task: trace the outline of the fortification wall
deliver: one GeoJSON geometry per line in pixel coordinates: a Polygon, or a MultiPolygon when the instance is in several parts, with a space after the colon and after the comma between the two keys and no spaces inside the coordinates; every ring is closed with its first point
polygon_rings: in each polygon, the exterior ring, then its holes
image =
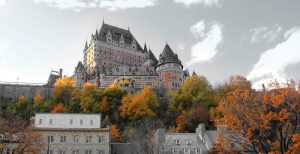
{"type": "Polygon", "coordinates": [[[14,84],[4,83],[0,83],[0,98],[2,98],[16,100],[18,99],[18,97],[23,95],[27,98],[25,99],[32,99],[37,92],[41,92],[40,93],[43,99],[47,99],[50,98],[52,91],[52,89],[54,88],[43,85],[29,84],[14,84]]]}

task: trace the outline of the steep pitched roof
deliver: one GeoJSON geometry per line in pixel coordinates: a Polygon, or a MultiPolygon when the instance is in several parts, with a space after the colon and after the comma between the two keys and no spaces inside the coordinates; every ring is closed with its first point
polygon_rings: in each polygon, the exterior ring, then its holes
{"type": "Polygon", "coordinates": [[[75,69],[75,72],[85,72],[85,69],[81,61],[79,61],[75,69]]]}
{"type": "Polygon", "coordinates": [[[105,42],[106,42],[106,37],[108,32],[110,32],[114,41],[119,41],[121,37],[122,34],[123,36],[125,45],[126,44],[132,45],[131,44],[134,39],[135,40],[137,45],[137,50],[143,52],[144,52],[142,47],[140,45],[136,40],[129,30],[123,29],[115,26],[109,25],[105,23],[103,23],[101,28],[99,32],[97,37],[95,39],[105,42]]]}
{"type": "Polygon", "coordinates": [[[149,49],[148,54],[148,59],[150,59],[154,61],[155,62],[155,66],[158,62],[157,58],[156,58],[151,50],[152,49],[149,49]]]}
{"type": "Polygon", "coordinates": [[[178,57],[176,53],[175,55],[173,51],[168,44],[166,44],[163,50],[162,54],[160,54],[159,59],[159,64],[157,65],[161,65],[167,63],[177,63],[181,65],[182,65],[180,59],[179,61],[178,57]]]}
{"type": "Polygon", "coordinates": [[[188,69],[187,69],[183,71],[183,73],[185,77],[189,77],[190,75],[188,69]]]}

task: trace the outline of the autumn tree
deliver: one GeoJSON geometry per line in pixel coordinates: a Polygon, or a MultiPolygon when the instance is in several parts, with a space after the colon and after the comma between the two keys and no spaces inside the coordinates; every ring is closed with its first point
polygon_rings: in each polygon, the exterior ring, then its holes
{"type": "Polygon", "coordinates": [[[114,141],[120,141],[122,137],[122,133],[121,132],[117,127],[118,126],[114,124],[112,125],[111,126],[111,130],[110,128],[111,134],[111,139],[114,141]]]}
{"type": "Polygon", "coordinates": [[[42,101],[42,97],[40,92],[38,91],[37,91],[34,96],[33,100],[34,104],[38,104],[42,101]]]}
{"type": "Polygon", "coordinates": [[[53,91],[52,95],[55,102],[56,103],[60,102],[68,106],[70,103],[72,96],[72,92],[75,88],[75,80],[70,77],[64,77],[62,78],[57,80],[55,84],[54,85],[53,91]]]}
{"type": "Polygon", "coordinates": [[[296,134],[297,126],[299,126],[300,94],[293,85],[292,82],[288,82],[284,85],[280,85],[277,81],[272,82],[272,90],[256,91],[252,89],[242,88],[237,88],[227,93],[225,97],[220,101],[218,109],[222,114],[222,117],[216,121],[218,126],[222,125],[227,130],[233,134],[230,138],[223,134],[223,144],[232,143],[238,144],[242,147],[244,151],[251,151],[257,153],[270,153],[268,152],[284,153],[290,151],[297,151],[297,147],[299,150],[299,141],[296,134]]]}
{"type": "Polygon", "coordinates": [[[100,103],[99,104],[99,111],[103,114],[107,113],[109,110],[109,105],[107,101],[107,97],[103,97],[100,103]]]}
{"type": "MultiPolygon", "coordinates": [[[[195,109],[201,110],[203,116],[207,118],[205,121],[209,126],[209,118],[206,111],[205,114],[204,111],[216,106],[217,104],[215,101],[215,92],[214,90],[205,77],[201,76],[193,76],[188,78],[187,78],[179,88],[178,90],[170,94],[170,100],[168,108],[167,115],[169,121],[175,121],[176,123],[177,131],[194,131],[197,126],[196,122],[201,122],[194,119],[193,117],[197,116],[195,109]],[[178,118],[183,119],[183,117],[187,120],[183,123],[181,119],[180,122],[177,120],[178,118]]],[[[175,125],[171,123],[170,123],[169,125],[175,125]]]]}
{"type": "Polygon", "coordinates": [[[43,141],[42,134],[36,131],[35,131],[33,127],[29,126],[29,127],[25,129],[23,133],[23,137],[20,140],[17,148],[17,152],[20,153],[25,153],[40,154],[43,150],[47,149],[46,148],[45,144],[46,145],[43,141]]]}
{"type": "MultiPolygon", "coordinates": [[[[106,114],[109,115],[110,119],[110,121],[114,123],[118,123],[120,122],[120,118],[119,109],[121,105],[121,101],[124,95],[125,96],[127,93],[127,91],[122,89],[116,85],[112,85],[109,87],[105,88],[102,94],[101,93],[101,98],[105,98],[106,96],[106,100],[108,104],[108,108],[106,114]]],[[[101,100],[97,101],[100,102],[101,100]]],[[[98,103],[97,103],[97,104],[101,105],[98,103]]]]}
{"type": "MultiPolygon", "coordinates": [[[[100,101],[100,97],[99,92],[94,86],[92,83],[88,83],[88,82],[83,85],[82,94],[80,98],[80,102],[81,112],[90,113],[94,111],[93,108],[96,104],[99,108],[98,102],[100,101]]],[[[97,110],[94,112],[99,112],[97,107],[97,110]]]]}
{"type": "Polygon", "coordinates": [[[55,107],[50,111],[53,113],[64,113],[69,111],[64,107],[65,106],[61,103],[56,104],[55,107]]]}
{"type": "Polygon", "coordinates": [[[156,115],[155,110],[159,107],[159,103],[157,99],[157,97],[152,88],[153,87],[147,86],[140,92],[136,94],[132,95],[128,95],[124,97],[123,96],[122,102],[121,109],[120,113],[122,117],[131,119],[132,120],[136,120],[147,117],[152,117],[156,115]]]}

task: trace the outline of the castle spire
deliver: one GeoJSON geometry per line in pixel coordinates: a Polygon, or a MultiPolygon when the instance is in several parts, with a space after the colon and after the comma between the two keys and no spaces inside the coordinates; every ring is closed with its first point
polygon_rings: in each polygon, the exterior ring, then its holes
{"type": "Polygon", "coordinates": [[[145,52],[149,51],[147,50],[147,46],[145,42],[144,47],[144,52],[145,52]]]}
{"type": "Polygon", "coordinates": [[[88,44],[86,39],[84,50],[85,52],[88,48],[88,44]]]}

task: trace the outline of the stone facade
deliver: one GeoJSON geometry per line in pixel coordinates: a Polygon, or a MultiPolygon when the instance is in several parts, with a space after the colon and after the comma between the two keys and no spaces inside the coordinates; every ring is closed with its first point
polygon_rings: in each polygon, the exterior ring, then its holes
{"type": "Polygon", "coordinates": [[[151,50],[147,48],[146,43],[143,49],[131,33],[129,29],[127,30],[123,29],[103,23],[101,29],[96,31],[91,37],[90,43],[86,42],[83,54],[83,62],[79,62],[75,69],[73,77],[75,80],[77,86],[81,86],[86,82],[93,83],[96,87],[105,88],[112,84],[117,80],[124,77],[124,76],[129,77],[134,81],[133,84],[134,88],[139,89],[143,88],[146,86],[151,86],[155,88],[167,88],[173,90],[177,89],[189,73],[184,73],[182,64],[177,55],[172,50],[167,43],[159,57],[158,61],[151,50]]]}
{"type": "Polygon", "coordinates": [[[34,119],[35,127],[35,131],[39,132],[43,137],[44,142],[46,146],[46,150],[41,153],[58,154],[110,154],[110,128],[101,128],[101,114],[72,114],[68,113],[62,114],[50,113],[46,114],[42,113],[43,114],[36,114],[34,119]]]}

